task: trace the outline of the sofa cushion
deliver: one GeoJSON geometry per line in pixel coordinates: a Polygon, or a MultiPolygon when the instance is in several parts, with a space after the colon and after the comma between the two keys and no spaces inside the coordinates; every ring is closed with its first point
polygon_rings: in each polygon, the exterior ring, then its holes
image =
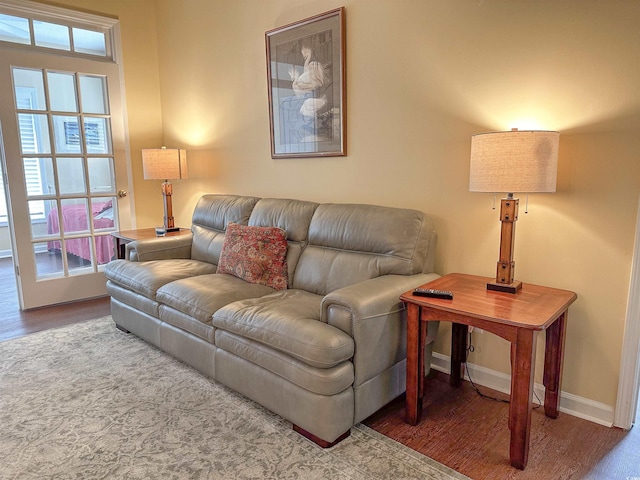
{"type": "Polygon", "coordinates": [[[154,300],[115,283],[113,281],[107,280],[106,286],[107,288],[107,292],[112,298],[117,300],[126,305],[134,308],[154,317],[158,317],[158,308],[159,304],[154,300]]]}
{"type": "Polygon", "coordinates": [[[312,216],[318,206],[318,203],[298,200],[270,198],[259,199],[252,211],[248,223],[251,226],[274,226],[285,230],[289,241],[298,242],[306,242],[308,237],[308,231],[312,216]]]}
{"type": "Polygon", "coordinates": [[[125,260],[113,260],[105,267],[105,276],[114,283],[132,290],[150,299],[155,300],[157,290],[164,285],[179,279],[215,273],[216,266],[206,262],[186,259],[168,259],[144,262],[132,262],[125,260]]]}
{"type": "Polygon", "coordinates": [[[166,284],[157,291],[157,301],[189,316],[200,322],[211,325],[212,314],[224,305],[243,299],[260,297],[274,292],[273,288],[259,284],[251,284],[231,275],[215,274],[186,278],[166,284]]]}
{"type": "Polygon", "coordinates": [[[193,239],[191,255],[192,259],[209,262],[217,265],[224,238],[224,232],[228,223],[236,223],[246,225],[253,208],[260,198],[235,195],[203,195],[199,200],[195,208],[192,219],[192,225],[193,239]]]}
{"type": "Polygon", "coordinates": [[[158,308],[158,318],[167,325],[175,327],[174,334],[185,337],[184,332],[194,335],[207,342],[213,344],[214,342],[214,329],[211,323],[202,322],[192,317],[165,305],[159,303],[158,308]]]}
{"type": "Polygon", "coordinates": [[[323,297],[299,290],[287,290],[278,292],[256,299],[250,299],[232,303],[218,310],[213,317],[213,326],[260,343],[287,354],[309,365],[319,368],[330,368],[352,357],[354,353],[354,343],[351,337],[337,328],[320,321],[320,304],[323,297]]]}
{"type": "Polygon", "coordinates": [[[350,387],[354,381],[354,374],[353,363],[348,361],[343,362],[331,368],[320,368],[312,367],[287,355],[262,344],[220,329],[215,329],[215,342],[216,346],[268,370],[309,391],[322,395],[335,395],[350,387]]]}
{"type": "Polygon", "coordinates": [[[317,203],[305,201],[288,199],[265,198],[259,200],[251,213],[248,225],[265,227],[270,226],[282,228],[286,232],[288,243],[286,260],[287,260],[289,286],[290,288],[299,257],[307,241],[307,236],[310,222],[314,212],[318,205],[317,203]]]}
{"type": "Polygon", "coordinates": [[[309,227],[308,244],[300,256],[291,287],[322,295],[347,286],[384,275],[410,275],[422,272],[433,231],[433,225],[426,215],[416,210],[357,204],[322,204],[317,207],[309,227]]]}
{"type": "Polygon", "coordinates": [[[217,272],[233,275],[250,283],[265,285],[279,290],[287,289],[288,277],[286,260],[287,242],[285,230],[275,227],[263,227],[247,226],[230,223],[227,228],[218,266],[217,272]]]}

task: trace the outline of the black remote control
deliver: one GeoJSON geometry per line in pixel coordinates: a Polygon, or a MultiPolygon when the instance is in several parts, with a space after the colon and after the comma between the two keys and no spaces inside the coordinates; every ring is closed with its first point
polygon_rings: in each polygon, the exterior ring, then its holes
{"type": "Polygon", "coordinates": [[[453,299],[453,293],[449,291],[430,289],[417,288],[413,291],[413,295],[418,296],[434,298],[445,299],[449,299],[449,300],[453,299]]]}

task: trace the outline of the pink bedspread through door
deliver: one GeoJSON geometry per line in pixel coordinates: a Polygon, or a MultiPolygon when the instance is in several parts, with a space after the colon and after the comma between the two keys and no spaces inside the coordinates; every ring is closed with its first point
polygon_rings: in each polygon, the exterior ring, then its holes
{"type": "MultiPolygon", "coordinates": [[[[89,230],[89,225],[86,216],[86,209],[84,205],[68,205],[62,207],[62,214],[64,230],[67,234],[89,230]]],[[[114,254],[114,239],[109,235],[95,236],[97,262],[104,265],[109,262],[114,254]]],[[[65,240],[67,252],[91,262],[90,237],[65,240]]],[[[107,209],[111,208],[111,202],[92,204],[94,229],[110,228],[114,225],[113,219],[103,215],[107,209]]],[[[47,216],[47,233],[52,234],[60,233],[57,208],[53,208],[47,216]]],[[[48,250],[61,248],[60,241],[48,241],[48,250]]]]}

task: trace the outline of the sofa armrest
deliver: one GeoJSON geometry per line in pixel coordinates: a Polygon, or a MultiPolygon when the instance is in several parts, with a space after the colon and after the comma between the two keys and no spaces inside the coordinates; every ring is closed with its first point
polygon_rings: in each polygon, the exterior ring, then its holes
{"type": "MultiPolygon", "coordinates": [[[[400,275],[386,275],[345,287],[327,294],[322,301],[322,321],[343,330],[354,338],[355,346],[354,364],[356,377],[354,384],[358,385],[389,368],[406,357],[406,315],[404,306],[398,297],[407,291],[438,278],[439,274],[400,275]]],[[[427,343],[436,339],[434,334],[433,338],[427,339],[427,343]]]]}
{"type": "Polygon", "coordinates": [[[191,258],[191,250],[193,235],[182,235],[178,236],[164,237],[134,241],[125,245],[125,258],[131,261],[143,261],[173,259],[187,259],[191,258]]]}

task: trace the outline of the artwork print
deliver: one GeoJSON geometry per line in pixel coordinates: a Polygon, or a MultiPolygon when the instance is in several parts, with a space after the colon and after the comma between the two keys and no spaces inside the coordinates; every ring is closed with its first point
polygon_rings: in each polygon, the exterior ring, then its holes
{"type": "Polygon", "coordinates": [[[345,156],[345,125],[344,48],[343,8],[341,8],[266,33],[270,123],[271,131],[271,152],[273,158],[328,156],[345,156]]]}

